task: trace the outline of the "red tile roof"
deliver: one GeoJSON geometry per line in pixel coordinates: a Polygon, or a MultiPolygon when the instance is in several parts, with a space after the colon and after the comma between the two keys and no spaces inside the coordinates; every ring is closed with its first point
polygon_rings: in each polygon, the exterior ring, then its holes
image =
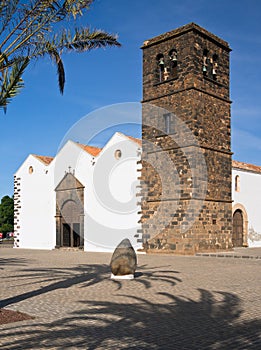
{"type": "Polygon", "coordinates": [[[261,173],[261,166],[258,166],[251,164],[246,163],[233,160],[232,163],[232,167],[236,169],[239,169],[248,171],[257,173],[261,173]]]}
{"type": "MultiPolygon", "coordinates": [[[[80,147],[93,156],[97,156],[102,150],[102,148],[100,148],[92,146],[82,144],[78,143],[76,144],[80,146],[80,147]]],[[[142,146],[142,141],[139,139],[120,133],[118,133],[124,135],[126,137],[130,140],[135,142],[136,143],[140,146],[142,146]]]]}
{"type": "MultiPolygon", "coordinates": [[[[95,157],[102,151],[102,148],[86,145],[78,143],[75,143],[79,146],[85,151],[95,157]]],[[[54,158],[52,157],[36,155],[32,155],[47,165],[51,163],[51,162],[54,158]]],[[[123,134],[121,135],[123,135],[132,141],[136,142],[139,146],[142,146],[142,140],[123,134]]]]}
{"type": "Polygon", "coordinates": [[[135,142],[140,146],[142,146],[142,140],[140,139],[135,138],[131,136],[125,135],[123,136],[125,136],[130,139],[130,140],[135,142]]]}
{"type": "Polygon", "coordinates": [[[49,165],[54,158],[52,157],[45,156],[35,155],[36,154],[32,155],[47,165],[49,165]]]}
{"type": "Polygon", "coordinates": [[[79,143],[77,143],[81,148],[93,156],[97,156],[101,151],[103,149],[95,147],[81,144],[79,143]]]}

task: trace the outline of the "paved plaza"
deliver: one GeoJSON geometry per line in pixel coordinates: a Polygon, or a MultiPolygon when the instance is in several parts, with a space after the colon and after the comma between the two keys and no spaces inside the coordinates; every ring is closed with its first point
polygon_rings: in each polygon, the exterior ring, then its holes
{"type": "Polygon", "coordinates": [[[0,287],[0,307],[23,312],[35,317],[34,319],[7,324],[0,326],[0,346],[1,350],[22,349],[169,349],[175,350],[228,349],[261,349],[261,281],[261,249],[251,250],[242,250],[224,257],[204,256],[138,255],[138,267],[135,280],[116,281],[110,279],[109,265],[111,254],[68,251],[44,251],[1,248],[0,253],[1,282],[0,287]]]}

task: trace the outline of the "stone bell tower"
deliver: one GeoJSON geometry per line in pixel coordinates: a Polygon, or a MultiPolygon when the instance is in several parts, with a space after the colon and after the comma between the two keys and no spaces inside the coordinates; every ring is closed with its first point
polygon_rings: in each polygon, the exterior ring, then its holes
{"type": "Polygon", "coordinates": [[[231,208],[231,143],[229,77],[229,54],[231,50],[228,43],[195,24],[192,23],[144,42],[143,48],[143,120],[142,135],[143,145],[141,178],[141,204],[143,240],[147,249],[170,251],[178,253],[191,253],[231,248],[232,213],[231,208]],[[161,107],[156,113],[153,106],[161,107]]]}

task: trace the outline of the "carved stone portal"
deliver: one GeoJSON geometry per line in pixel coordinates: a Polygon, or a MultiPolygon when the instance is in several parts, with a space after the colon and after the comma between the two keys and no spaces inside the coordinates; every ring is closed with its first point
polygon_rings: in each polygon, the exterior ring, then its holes
{"type": "Polygon", "coordinates": [[[75,177],[72,173],[66,173],[64,177],[55,189],[56,193],[56,248],[63,247],[74,247],[83,248],[84,244],[84,187],[75,177]]]}

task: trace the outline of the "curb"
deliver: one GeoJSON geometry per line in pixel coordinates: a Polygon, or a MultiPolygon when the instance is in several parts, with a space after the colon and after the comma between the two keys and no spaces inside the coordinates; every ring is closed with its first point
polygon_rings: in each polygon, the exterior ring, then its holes
{"type": "Polygon", "coordinates": [[[209,253],[211,254],[205,253],[196,253],[195,256],[204,257],[208,257],[225,258],[230,258],[247,259],[261,259],[261,256],[242,255],[232,254],[231,255],[227,254],[219,254],[209,253]]]}

